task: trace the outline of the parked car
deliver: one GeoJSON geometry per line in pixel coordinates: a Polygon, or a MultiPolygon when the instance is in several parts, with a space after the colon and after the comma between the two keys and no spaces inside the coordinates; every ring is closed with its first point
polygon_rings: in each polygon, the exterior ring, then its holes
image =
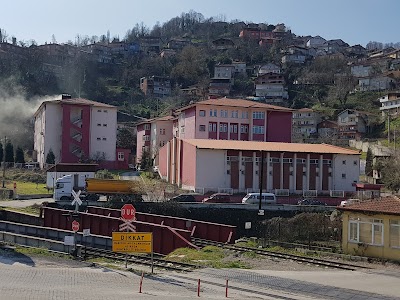
{"type": "MultiPolygon", "coordinates": [[[[242,199],[242,203],[249,204],[259,204],[260,194],[258,193],[249,193],[242,199]]],[[[275,194],[271,193],[262,193],[262,199],[261,204],[276,204],[277,201],[276,198],[275,194]]]]}
{"type": "Polygon", "coordinates": [[[203,199],[203,202],[208,203],[231,203],[230,194],[224,193],[216,193],[211,195],[207,198],[203,199]]]}
{"type": "Polygon", "coordinates": [[[201,195],[197,193],[184,193],[186,194],[181,194],[171,198],[170,201],[183,202],[197,202],[197,198],[201,195]]]}
{"type": "Polygon", "coordinates": [[[327,204],[323,202],[316,199],[302,199],[297,202],[298,205],[317,205],[326,206],[327,204]]]}

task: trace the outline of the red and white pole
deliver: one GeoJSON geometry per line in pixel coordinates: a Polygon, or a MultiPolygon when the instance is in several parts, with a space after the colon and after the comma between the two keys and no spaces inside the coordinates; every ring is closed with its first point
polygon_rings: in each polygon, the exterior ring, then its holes
{"type": "Polygon", "coordinates": [[[225,297],[228,298],[228,279],[226,279],[226,286],[225,297]]]}
{"type": "Polygon", "coordinates": [[[142,272],[141,279],[140,280],[139,293],[142,293],[142,285],[144,274],[144,272],[142,272]]]}
{"type": "Polygon", "coordinates": [[[200,279],[198,279],[197,294],[198,297],[200,297],[200,279]]]}

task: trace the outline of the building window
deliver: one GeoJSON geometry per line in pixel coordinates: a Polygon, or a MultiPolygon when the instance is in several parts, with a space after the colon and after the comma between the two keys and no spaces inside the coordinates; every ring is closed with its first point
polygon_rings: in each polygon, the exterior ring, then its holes
{"type": "Polygon", "coordinates": [[[331,166],[332,162],[330,159],[324,159],[323,162],[324,166],[325,165],[331,166]]]}
{"type": "Polygon", "coordinates": [[[226,110],[221,110],[220,112],[220,116],[224,118],[227,118],[228,116],[228,111],[226,110]]]}
{"type": "Polygon", "coordinates": [[[217,117],[217,110],[216,109],[212,110],[211,108],[210,113],[210,117],[217,117]]]}
{"type": "Polygon", "coordinates": [[[144,124],[144,130],[150,130],[150,124],[144,124]]]}
{"type": "Polygon", "coordinates": [[[236,124],[231,124],[230,127],[230,132],[233,133],[237,133],[238,131],[238,125],[236,124]]]}
{"type": "Polygon", "coordinates": [[[217,124],[215,123],[209,123],[209,132],[216,132],[217,130],[217,124]]]}
{"type": "Polygon", "coordinates": [[[344,165],[346,165],[346,160],[343,160],[342,163],[344,165]]]}
{"type": "Polygon", "coordinates": [[[238,114],[239,114],[238,110],[233,110],[231,113],[231,117],[234,118],[238,118],[238,114]]]}
{"type": "Polygon", "coordinates": [[[358,165],[356,159],[353,163],[354,165],[358,165]]]}
{"type": "Polygon", "coordinates": [[[310,164],[318,165],[319,164],[319,160],[317,159],[310,159],[310,164]]]}
{"type": "Polygon", "coordinates": [[[97,137],[97,140],[101,140],[101,138],[99,137],[97,137]]]}
{"type": "Polygon", "coordinates": [[[103,124],[103,127],[107,127],[107,124],[103,124]]]}
{"type": "Polygon", "coordinates": [[[102,110],[98,109],[97,112],[102,112],[102,110]]]}
{"type": "Polygon", "coordinates": [[[307,160],[303,159],[296,159],[296,164],[305,164],[305,161],[307,160]]]}
{"type": "Polygon", "coordinates": [[[118,161],[124,161],[124,152],[118,152],[118,161]]]}
{"type": "Polygon", "coordinates": [[[220,132],[227,132],[227,124],[225,123],[220,123],[220,130],[219,128],[220,132]]]}
{"type": "Polygon", "coordinates": [[[253,112],[253,119],[264,119],[265,117],[265,112],[264,112],[257,111],[253,112]]]}
{"type": "Polygon", "coordinates": [[[264,126],[253,126],[253,130],[252,128],[253,134],[264,134],[264,126]]]}
{"type": "Polygon", "coordinates": [[[283,163],[292,163],[292,159],[290,158],[283,158],[283,163]]]}
{"type": "Polygon", "coordinates": [[[342,179],[345,179],[346,178],[346,174],[344,173],[342,173],[342,179]]]}
{"type": "Polygon", "coordinates": [[[383,245],[383,220],[378,219],[360,218],[356,218],[354,217],[349,219],[349,233],[348,240],[349,242],[362,243],[379,246],[383,245]]]}
{"type": "Polygon", "coordinates": [[[164,146],[166,142],[164,141],[160,141],[159,146],[162,147],[164,146]]]}
{"type": "Polygon", "coordinates": [[[165,135],[166,131],[166,129],[164,128],[160,128],[160,135],[165,135]]]}
{"type": "Polygon", "coordinates": [[[206,129],[206,126],[204,125],[199,125],[199,131],[203,131],[203,133],[206,129]]]}
{"type": "Polygon", "coordinates": [[[97,123],[97,126],[101,126],[101,124],[99,123],[97,123]]]}
{"type": "Polygon", "coordinates": [[[205,117],[206,113],[205,110],[200,110],[199,112],[199,116],[204,117],[205,117]]]}
{"type": "Polygon", "coordinates": [[[102,140],[104,140],[104,141],[108,139],[105,137],[103,137],[102,140]]]}
{"type": "Polygon", "coordinates": [[[242,119],[248,119],[248,112],[246,111],[242,111],[242,119]]]}
{"type": "Polygon", "coordinates": [[[241,125],[241,133],[248,133],[248,126],[246,125],[241,125]]]}
{"type": "Polygon", "coordinates": [[[185,131],[185,126],[181,126],[181,133],[184,133],[185,131]]]}
{"type": "Polygon", "coordinates": [[[103,110],[104,113],[107,113],[109,111],[107,110],[103,110]]]}
{"type": "Polygon", "coordinates": [[[400,248],[400,221],[398,220],[390,220],[390,234],[389,232],[390,238],[390,247],[395,248],[400,248]]]}

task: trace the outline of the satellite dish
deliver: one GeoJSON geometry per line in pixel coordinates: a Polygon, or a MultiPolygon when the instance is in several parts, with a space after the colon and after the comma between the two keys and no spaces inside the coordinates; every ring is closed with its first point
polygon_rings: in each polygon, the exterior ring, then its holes
{"type": "Polygon", "coordinates": [[[335,220],[337,217],[339,213],[339,211],[335,209],[331,214],[330,217],[330,221],[333,221],[331,222],[335,221],[335,220]]]}

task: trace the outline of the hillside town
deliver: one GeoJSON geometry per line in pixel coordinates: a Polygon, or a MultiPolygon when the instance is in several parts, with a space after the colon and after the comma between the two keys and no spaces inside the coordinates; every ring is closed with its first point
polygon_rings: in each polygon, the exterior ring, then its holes
{"type": "MultiPolygon", "coordinates": [[[[305,249],[303,255],[321,255],[320,265],[330,269],[333,258],[344,264],[333,268],[362,272],[361,263],[392,264],[396,267],[400,259],[400,158],[399,152],[400,100],[400,43],[370,42],[366,45],[350,45],[341,39],[326,39],[322,36],[300,35],[283,23],[274,24],[206,19],[202,14],[191,11],[150,29],[137,23],[123,38],[106,33],[100,36],[76,36],[75,40],[60,44],[53,35],[52,41],[41,44],[19,40],[0,28],[0,103],[4,104],[4,112],[0,112],[0,158],[2,170],[1,207],[7,207],[7,203],[34,200],[38,216],[23,216],[0,209],[0,231],[4,232],[0,244],[0,259],[2,243],[18,240],[9,236],[35,231],[39,238],[55,235],[64,239],[48,247],[83,260],[99,255],[94,248],[110,250],[116,232],[151,232],[151,273],[153,273],[153,251],[164,258],[181,248],[199,250],[205,246],[222,248],[243,240],[251,251],[265,247],[290,248],[293,252],[305,249]],[[67,244],[64,234],[48,231],[44,235],[35,229],[20,228],[13,223],[23,219],[34,226],[60,231],[73,230],[73,242],[67,244]],[[122,216],[125,211],[131,211],[133,216],[122,216]],[[82,231],[78,244],[76,236],[82,231]],[[29,185],[29,193],[22,190],[29,185]],[[323,261],[325,254],[331,261],[323,261]]],[[[125,255],[125,267],[135,259],[125,255]]],[[[110,260],[114,258],[105,252],[102,257],[110,260]]],[[[196,264],[203,259],[189,261],[196,264]]]]}

